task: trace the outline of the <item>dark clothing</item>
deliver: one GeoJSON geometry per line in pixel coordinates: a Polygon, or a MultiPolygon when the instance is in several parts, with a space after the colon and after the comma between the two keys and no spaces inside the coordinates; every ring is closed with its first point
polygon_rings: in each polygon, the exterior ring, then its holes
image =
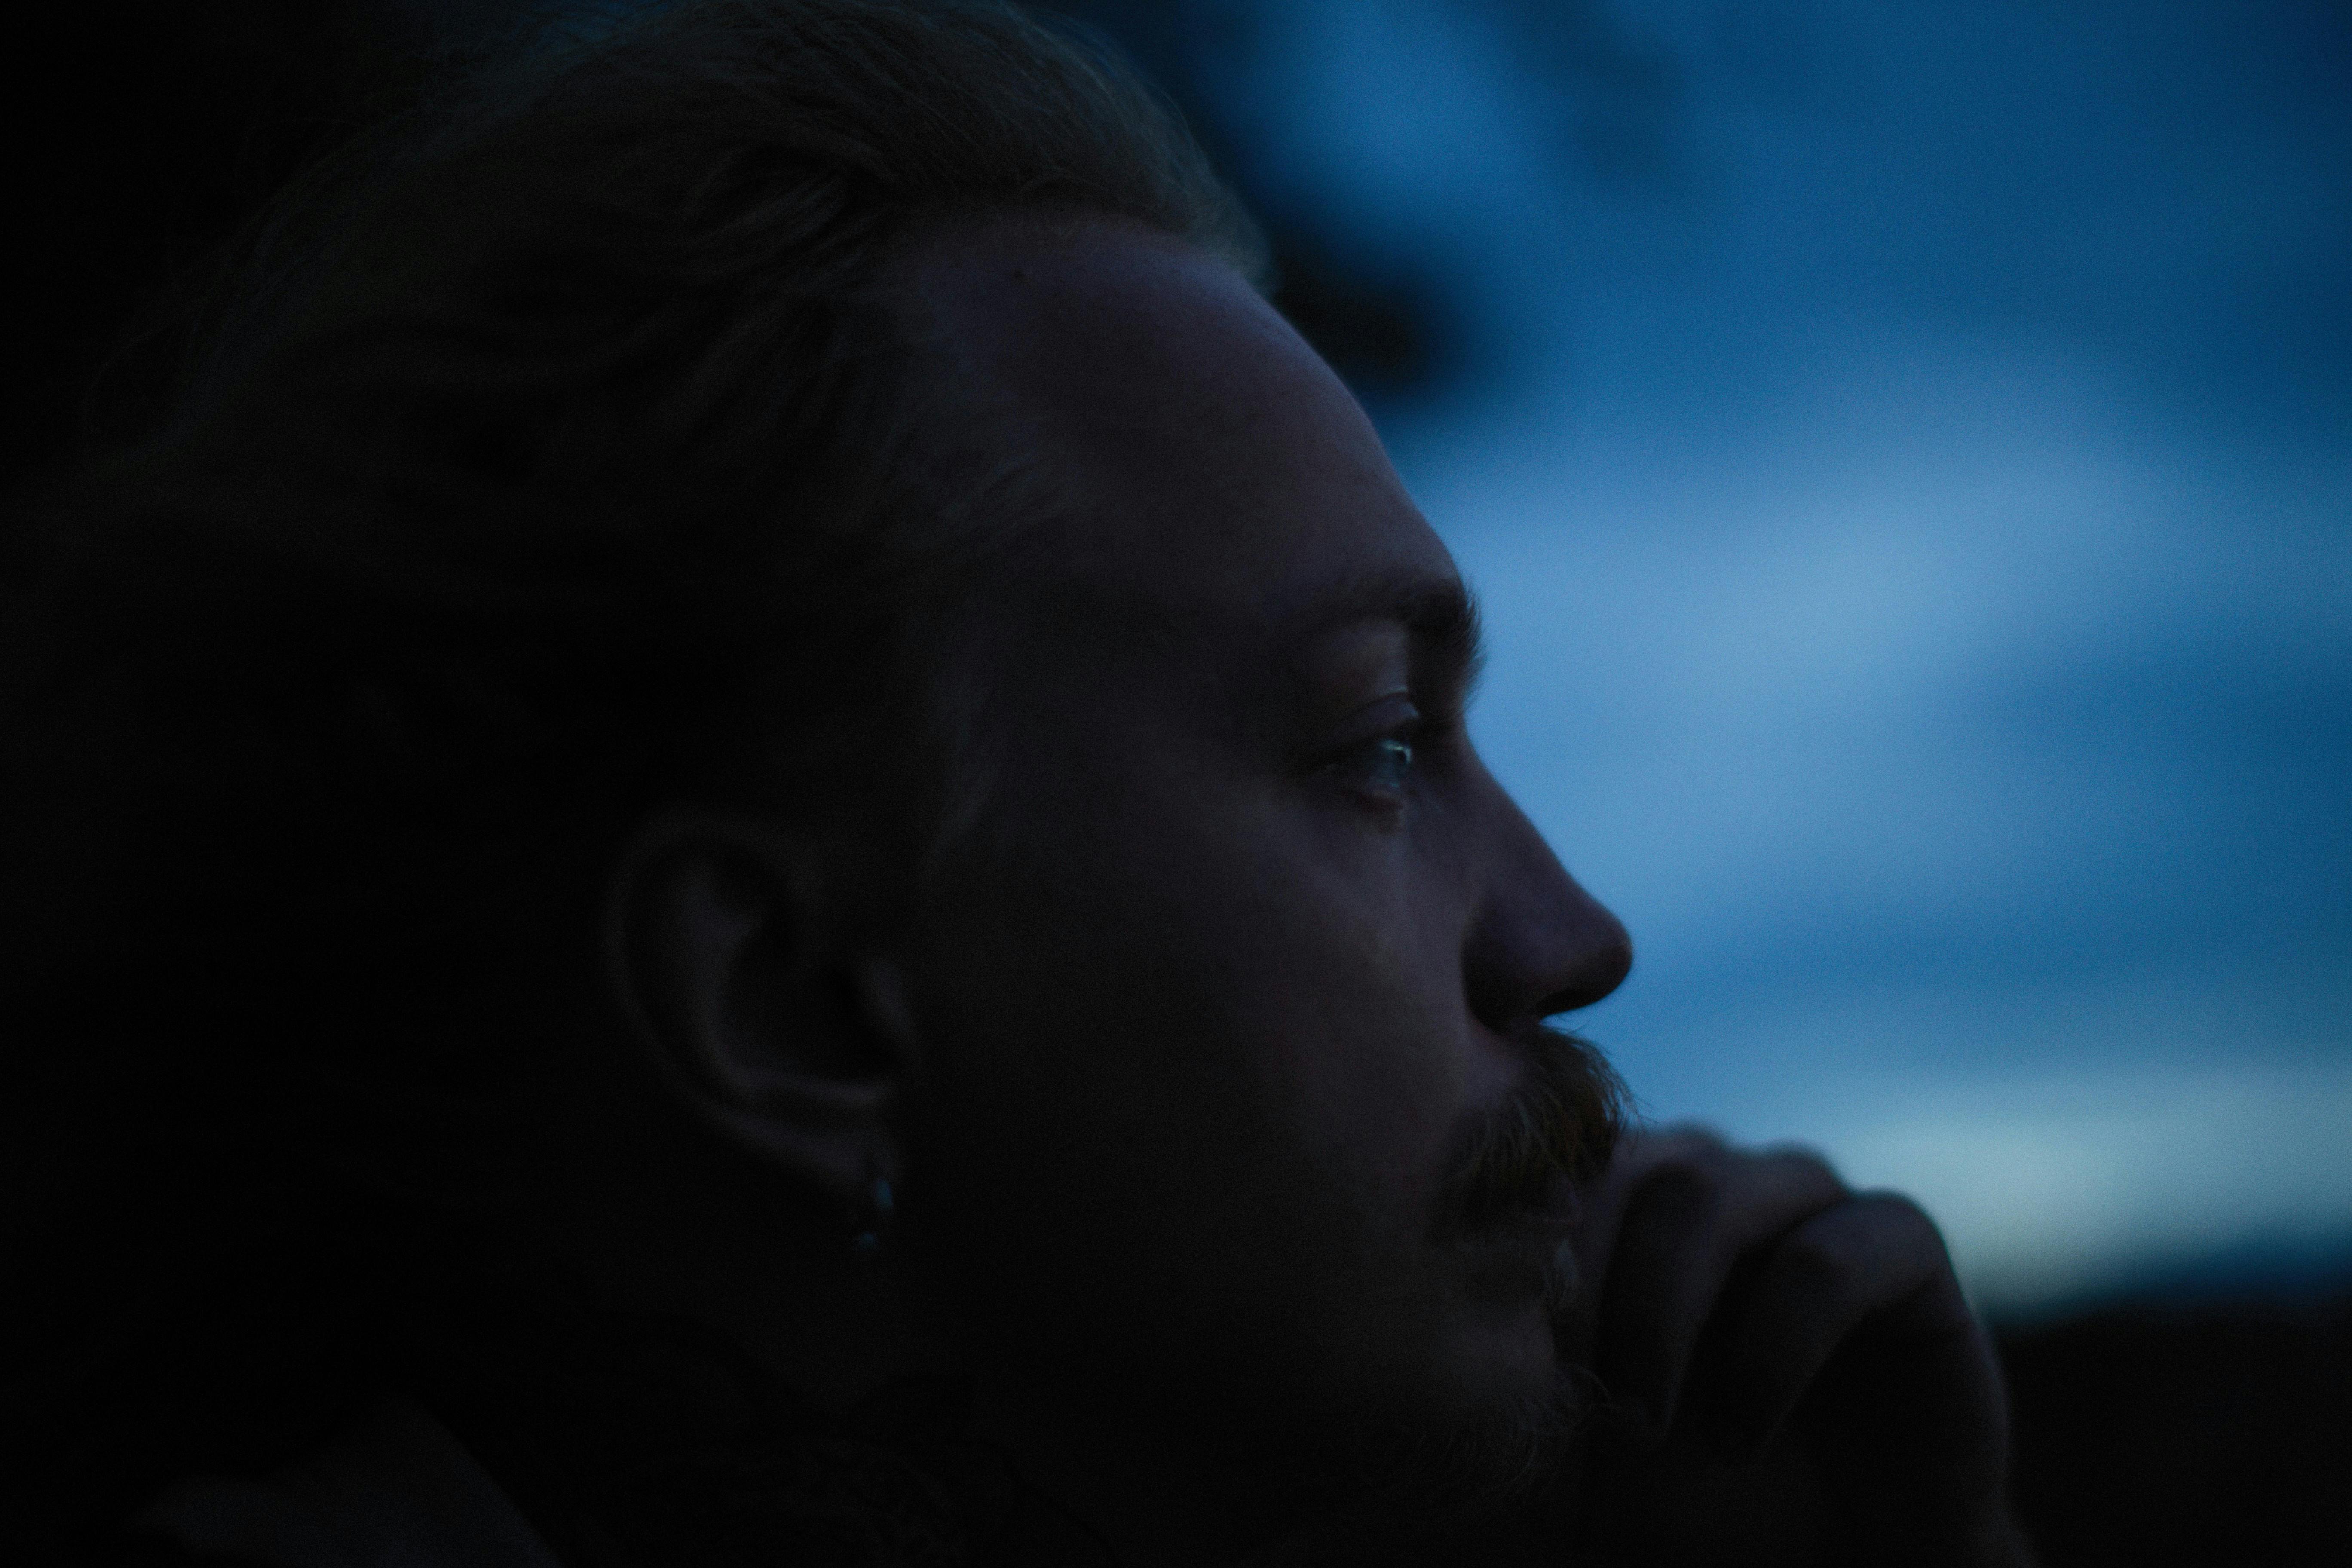
{"type": "Polygon", "coordinates": [[[497,1484],[453,1435],[415,1404],[393,1399],[379,1406],[324,1450],[259,1480],[200,1478],[178,1481],[156,1497],[135,1523],[149,1562],[266,1565],[269,1568],[562,1568],[552,1552],[497,1484]]]}

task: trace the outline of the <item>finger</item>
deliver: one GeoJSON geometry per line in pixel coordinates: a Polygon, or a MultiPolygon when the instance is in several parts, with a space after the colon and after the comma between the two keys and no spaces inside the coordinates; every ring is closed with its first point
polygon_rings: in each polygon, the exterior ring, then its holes
{"type": "Polygon", "coordinates": [[[1595,1369],[1614,1406],[1654,1438],[1672,1426],[1695,1347],[1739,1258],[1847,1197],[1846,1189],[1823,1161],[1798,1152],[1740,1153],[1718,1147],[1663,1160],[1639,1176],[1624,1203],[1600,1303],[1595,1369]]]}
{"type": "Polygon", "coordinates": [[[1710,1341],[1721,1352],[1709,1358],[1704,1399],[1717,1440],[1738,1454],[1753,1453],[1771,1439],[1839,1349],[1873,1320],[1923,1308],[1962,1319],[1967,1317],[1942,1240],[1931,1220],[1912,1202],[1888,1193],[1848,1197],[1804,1220],[1764,1250],[1728,1321],[1713,1327],[1710,1341]]]}
{"type": "Polygon", "coordinates": [[[1580,1195],[1581,1212],[1576,1241],[1584,1279],[1597,1282],[1603,1277],[1628,1199],[1640,1182],[1661,1165],[1671,1162],[1712,1159],[1732,1152],[1721,1134],[1696,1123],[1678,1123],[1665,1128],[1629,1131],[1622,1139],[1607,1170],[1580,1195]]]}
{"type": "Polygon", "coordinates": [[[1731,1152],[1723,1136],[1699,1124],[1685,1122],[1664,1127],[1629,1130],[1621,1140],[1605,1173],[1580,1194],[1580,1214],[1573,1237],[1579,1287],[1554,1325],[1556,1341],[1564,1362],[1586,1368],[1591,1367],[1601,1300],[1626,1204],[1642,1179],[1664,1163],[1710,1159],[1731,1152]]]}

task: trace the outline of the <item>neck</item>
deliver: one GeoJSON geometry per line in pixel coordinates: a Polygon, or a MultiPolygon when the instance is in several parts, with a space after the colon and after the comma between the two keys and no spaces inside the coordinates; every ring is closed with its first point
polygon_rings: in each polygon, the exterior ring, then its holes
{"type": "Polygon", "coordinates": [[[539,1215],[518,1226],[509,1255],[519,1267],[570,1279],[594,1306],[623,1316],[695,1324],[798,1398],[812,1417],[864,1434],[916,1469],[1001,1466],[1025,1500],[1017,1506],[1018,1561],[1045,1564],[1115,1563],[1125,1568],[1267,1568],[1381,1561],[1391,1529],[1309,1517],[1306,1489],[1202,1462],[1217,1445],[1184,1442],[1174,1423],[1140,1419],[1132,1408],[1092,1408],[1041,1392],[1035,1380],[977,1373],[908,1308],[898,1260],[858,1257],[845,1235],[791,1237],[772,1219],[767,1246],[747,1241],[761,1232],[724,1202],[682,1203],[620,1180],[602,1202],[572,1205],[567,1217],[539,1215]],[[913,1390],[951,1384],[969,1390],[969,1415],[948,1416],[913,1390]],[[962,1429],[942,1446],[942,1424],[951,1420],[962,1429]]]}
{"type": "Polygon", "coordinates": [[[953,1352],[908,1311],[887,1255],[877,1260],[855,1253],[845,1226],[838,1236],[770,1194],[724,1191],[680,1194],[624,1170],[558,1215],[535,1215],[516,1228],[509,1254],[526,1268],[577,1281],[580,1295],[604,1310],[696,1322],[820,1412],[845,1415],[893,1384],[959,1372],[953,1352]]]}

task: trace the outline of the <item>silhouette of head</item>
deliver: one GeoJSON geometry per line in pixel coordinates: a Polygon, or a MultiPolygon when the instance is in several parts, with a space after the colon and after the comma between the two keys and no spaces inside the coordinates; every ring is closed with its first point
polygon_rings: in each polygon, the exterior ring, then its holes
{"type": "MultiPolygon", "coordinates": [[[[1348,390],[1257,292],[1251,233],[1170,116],[1113,65],[1006,12],[842,0],[690,5],[532,58],[426,125],[356,153],[293,197],[193,390],[147,445],[116,459],[28,535],[9,728],[43,794],[17,833],[19,994],[88,1128],[43,1155],[193,1269],[201,1214],[279,1215],[278,1260],[359,1230],[321,1214],[394,1213],[412,1274],[487,1254],[604,1304],[702,1319],[748,1344],[819,1405],[852,1403],[911,1367],[968,1378],[977,1426],[1066,1494],[1180,1483],[1236,1519],[1269,1520],[1401,1466],[1523,1468],[1562,1394],[1550,1333],[1576,1179],[1607,1154],[1614,1083],[1588,1048],[1542,1022],[1612,990],[1630,948],[1482,766],[1463,726],[1477,646],[1469,595],[1348,390]]],[[[69,1204],[59,1235],[104,1228],[69,1204]]]]}

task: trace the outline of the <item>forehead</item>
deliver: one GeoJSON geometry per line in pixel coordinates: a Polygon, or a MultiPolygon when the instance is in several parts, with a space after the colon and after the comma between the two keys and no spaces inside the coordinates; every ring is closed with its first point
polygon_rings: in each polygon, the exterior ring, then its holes
{"type": "Polygon", "coordinates": [[[1044,468],[1066,503],[1047,542],[1054,571],[1106,601],[1154,610],[1164,619],[1275,630],[1310,629],[1318,619],[1366,618],[1458,581],[1449,555],[1411,501],[1361,408],[1314,352],[1234,270],[1199,250],[1132,227],[1092,223],[1001,225],[941,238],[913,259],[913,288],[939,347],[1016,460],[1044,468]]]}

